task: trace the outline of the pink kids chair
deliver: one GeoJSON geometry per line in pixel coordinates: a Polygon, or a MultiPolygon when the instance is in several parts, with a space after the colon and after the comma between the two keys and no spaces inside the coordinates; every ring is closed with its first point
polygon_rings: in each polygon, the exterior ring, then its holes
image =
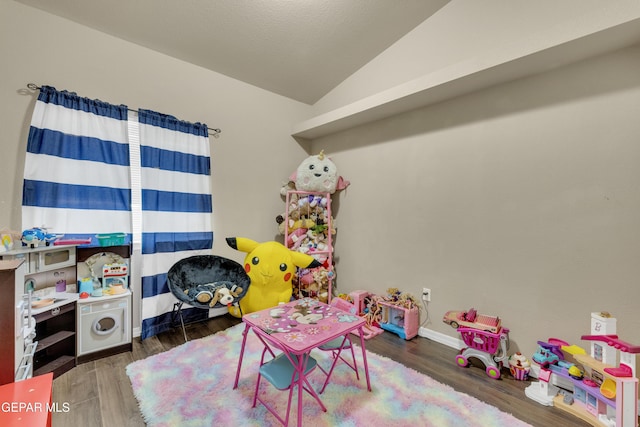
{"type": "Polygon", "coordinates": [[[330,352],[333,360],[332,364],[328,372],[322,366],[318,365],[321,371],[325,373],[326,379],[322,387],[319,392],[321,394],[323,393],[329,381],[335,367],[338,361],[339,360],[343,362],[353,370],[355,371],[357,380],[359,380],[359,374],[354,352],[353,344],[349,333],[347,335],[338,337],[318,347],[318,349],[326,352],[330,352]],[[345,350],[349,350],[351,353],[351,362],[341,356],[345,350]]]}

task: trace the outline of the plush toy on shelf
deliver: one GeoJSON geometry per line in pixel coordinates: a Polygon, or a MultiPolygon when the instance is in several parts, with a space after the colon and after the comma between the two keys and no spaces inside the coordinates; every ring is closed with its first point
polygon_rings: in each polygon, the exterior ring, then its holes
{"type": "Polygon", "coordinates": [[[239,302],[239,307],[231,306],[228,312],[237,318],[245,314],[276,306],[281,302],[285,303],[290,301],[292,296],[292,279],[296,271],[296,267],[305,268],[313,268],[321,266],[319,262],[309,255],[287,249],[284,245],[274,241],[260,243],[250,239],[241,237],[226,238],[229,246],[247,254],[244,260],[244,268],[251,281],[251,285],[246,294],[239,302]]]}
{"type": "Polygon", "coordinates": [[[338,175],[337,167],[333,161],[321,151],[318,155],[308,157],[300,164],[295,172],[290,176],[289,181],[295,183],[296,190],[300,191],[315,192],[326,192],[333,194],[337,190],[343,190],[351,183],[338,175]]]}
{"type": "Polygon", "coordinates": [[[300,269],[297,276],[293,280],[293,286],[294,294],[304,297],[315,298],[323,302],[328,302],[329,279],[333,280],[336,277],[334,271],[329,270],[324,266],[316,268],[308,268],[300,269]]]}
{"type": "MultiPolygon", "coordinates": [[[[306,158],[291,175],[288,181],[280,188],[280,194],[285,202],[289,193],[288,219],[283,214],[276,216],[276,221],[279,227],[279,232],[284,235],[286,231],[308,225],[299,220],[310,219],[324,223],[330,222],[326,215],[327,198],[317,195],[299,196],[295,191],[325,193],[333,194],[337,191],[345,190],[351,183],[339,175],[335,163],[322,151],[317,155],[313,155],[306,158]]],[[[335,235],[335,225],[331,231],[335,235]]]]}

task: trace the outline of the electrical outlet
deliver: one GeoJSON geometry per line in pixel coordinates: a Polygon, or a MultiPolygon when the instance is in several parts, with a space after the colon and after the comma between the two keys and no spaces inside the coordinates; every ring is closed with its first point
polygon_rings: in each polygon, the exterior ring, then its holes
{"type": "Polygon", "coordinates": [[[430,302],[431,300],[432,295],[431,294],[431,289],[427,288],[423,288],[422,297],[423,301],[425,301],[430,302]]]}

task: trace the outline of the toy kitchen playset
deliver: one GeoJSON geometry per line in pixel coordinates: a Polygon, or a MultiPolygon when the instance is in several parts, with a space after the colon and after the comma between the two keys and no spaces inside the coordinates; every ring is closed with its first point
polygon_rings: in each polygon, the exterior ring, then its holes
{"type": "Polygon", "coordinates": [[[0,317],[4,326],[0,332],[0,341],[10,343],[11,351],[2,352],[0,364],[0,385],[53,371],[56,377],[83,362],[132,349],[131,293],[129,278],[130,245],[124,244],[106,247],[78,247],[74,244],[67,245],[56,242],[52,244],[0,251],[0,290],[5,298],[0,298],[0,317]]]}

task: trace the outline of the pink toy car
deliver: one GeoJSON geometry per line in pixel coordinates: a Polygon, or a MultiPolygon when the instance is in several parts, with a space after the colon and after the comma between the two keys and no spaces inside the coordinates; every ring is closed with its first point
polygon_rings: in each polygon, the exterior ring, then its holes
{"type": "Polygon", "coordinates": [[[454,328],[465,327],[477,329],[494,333],[498,333],[501,328],[501,319],[498,317],[479,314],[477,312],[473,307],[469,311],[447,311],[443,317],[443,322],[450,325],[454,328]]]}

